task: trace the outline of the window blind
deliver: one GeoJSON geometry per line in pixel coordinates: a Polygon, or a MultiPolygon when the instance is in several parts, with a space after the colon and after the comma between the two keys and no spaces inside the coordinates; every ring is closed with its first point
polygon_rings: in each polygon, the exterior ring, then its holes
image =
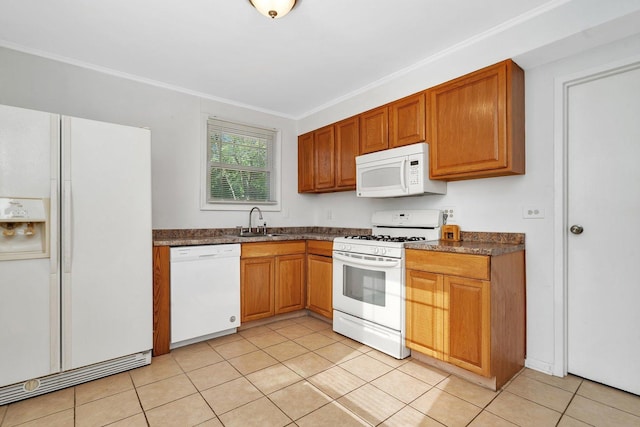
{"type": "Polygon", "coordinates": [[[266,129],[210,118],[207,122],[208,146],[208,203],[240,203],[245,202],[250,203],[271,204],[276,203],[274,191],[275,186],[274,155],[274,148],[276,132],[270,129],[266,129]]]}

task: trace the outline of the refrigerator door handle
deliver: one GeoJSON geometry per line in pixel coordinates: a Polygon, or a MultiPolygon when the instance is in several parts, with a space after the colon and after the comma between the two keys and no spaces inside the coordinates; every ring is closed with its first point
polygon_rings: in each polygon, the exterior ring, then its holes
{"type": "Polygon", "coordinates": [[[49,218],[49,243],[48,241],[50,257],[50,273],[55,274],[58,269],[58,219],[57,215],[58,209],[58,181],[52,179],[50,189],[50,205],[49,209],[50,213],[49,218]]]}
{"type": "Polygon", "coordinates": [[[63,238],[64,260],[64,273],[71,273],[72,248],[72,221],[71,202],[72,204],[71,195],[71,181],[64,180],[64,193],[63,220],[65,232],[63,238]]]}

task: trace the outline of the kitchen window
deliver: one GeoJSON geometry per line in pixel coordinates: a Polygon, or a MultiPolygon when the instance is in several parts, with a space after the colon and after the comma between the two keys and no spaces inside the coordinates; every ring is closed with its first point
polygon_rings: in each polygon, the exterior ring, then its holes
{"type": "Polygon", "coordinates": [[[278,205],[278,174],[276,158],[278,131],[271,129],[208,117],[206,123],[206,174],[203,188],[206,188],[203,209],[222,209],[245,205],[278,205]]]}

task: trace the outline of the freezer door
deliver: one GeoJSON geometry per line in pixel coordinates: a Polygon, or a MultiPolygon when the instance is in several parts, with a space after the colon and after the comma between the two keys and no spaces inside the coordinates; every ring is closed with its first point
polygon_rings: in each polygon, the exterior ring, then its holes
{"type": "Polygon", "coordinates": [[[63,288],[62,305],[62,364],[64,371],[152,348],[152,264],[150,134],[148,130],[75,118],[63,117],[63,139],[62,254],[63,288]]]}
{"type": "MultiPolygon", "coordinates": [[[[47,258],[12,260],[0,260],[0,387],[60,371],[59,344],[59,282],[57,264],[56,236],[57,232],[57,205],[59,133],[59,116],[47,113],[0,105],[0,197],[42,198],[49,200],[49,243],[51,247],[47,258]]],[[[9,247],[17,236],[5,235],[0,228],[0,249],[9,247]]]]}

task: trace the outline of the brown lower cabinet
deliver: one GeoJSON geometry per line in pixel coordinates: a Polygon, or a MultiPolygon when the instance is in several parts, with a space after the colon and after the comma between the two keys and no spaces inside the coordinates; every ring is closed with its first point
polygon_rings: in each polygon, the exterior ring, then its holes
{"type": "Polygon", "coordinates": [[[314,241],[310,240],[307,244],[307,309],[319,314],[327,318],[332,319],[332,282],[333,274],[332,251],[333,242],[329,241],[314,241]]]}
{"type": "Polygon", "coordinates": [[[241,313],[241,322],[247,322],[305,308],[305,272],[306,246],[304,241],[287,241],[285,242],[259,242],[242,244],[240,265],[241,313]]]}
{"type": "Polygon", "coordinates": [[[460,254],[406,249],[407,278],[406,289],[407,346],[413,350],[492,380],[494,388],[499,389],[524,366],[525,350],[525,286],[524,251],[495,256],[460,254]]]}
{"type": "Polygon", "coordinates": [[[241,259],[240,265],[241,271],[241,322],[259,319],[275,315],[275,257],[262,257],[258,258],[241,259]]]}

